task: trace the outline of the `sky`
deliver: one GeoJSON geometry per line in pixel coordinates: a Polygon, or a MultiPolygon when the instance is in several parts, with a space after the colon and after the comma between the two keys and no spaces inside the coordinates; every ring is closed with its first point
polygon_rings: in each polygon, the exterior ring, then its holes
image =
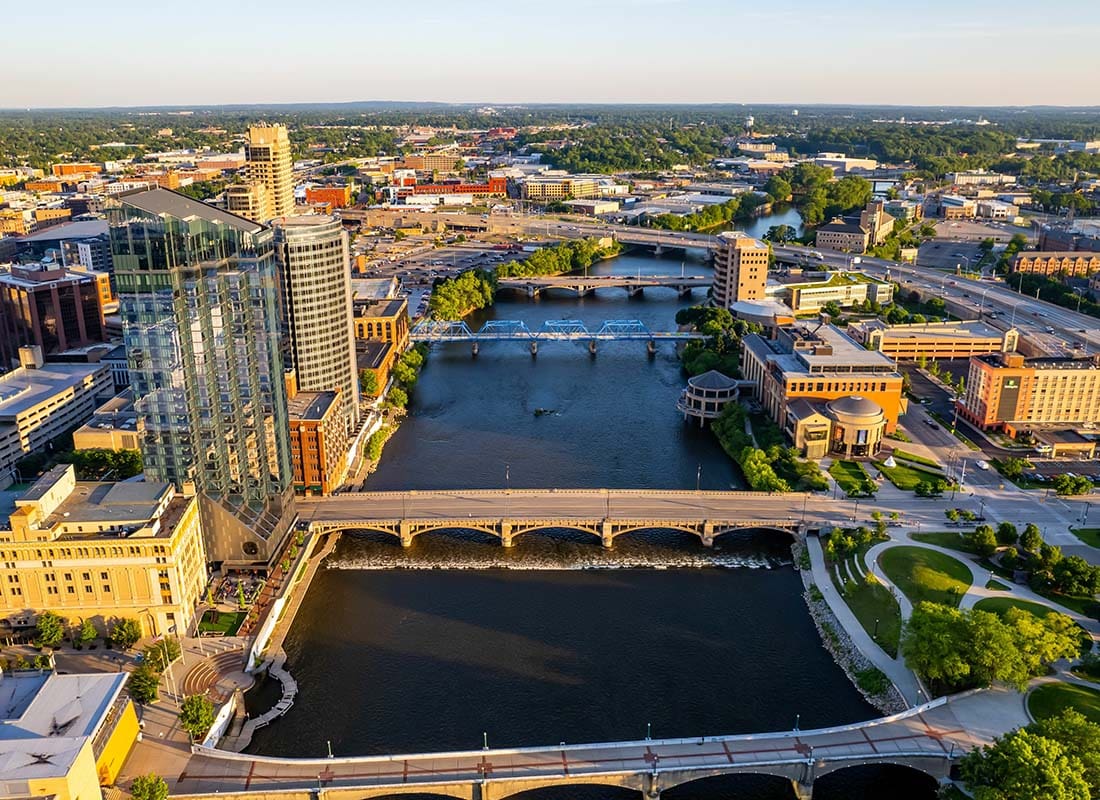
{"type": "Polygon", "coordinates": [[[391,0],[59,0],[44,3],[10,0],[4,12],[4,79],[0,83],[0,108],[183,105],[380,100],[505,103],[569,102],[690,103],[816,103],[934,105],[1100,105],[1100,66],[1095,49],[1100,33],[1100,1],[939,0],[911,3],[882,0],[420,0],[402,3],[391,0]]]}

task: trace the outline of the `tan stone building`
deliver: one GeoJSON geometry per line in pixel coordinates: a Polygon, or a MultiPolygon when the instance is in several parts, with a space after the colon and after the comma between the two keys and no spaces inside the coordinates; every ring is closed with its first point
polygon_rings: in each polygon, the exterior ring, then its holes
{"type": "Polygon", "coordinates": [[[292,151],[286,126],[278,125],[255,125],[249,127],[245,148],[245,186],[230,186],[226,192],[227,210],[256,222],[265,222],[276,217],[288,217],[294,214],[294,187],[292,151]],[[253,188],[253,184],[263,186],[263,190],[253,188]]]}
{"type": "Polygon", "coordinates": [[[113,451],[130,450],[140,450],[140,440],[144,427],[134,407],[133,391],[127,389],[97,408],[92,418],[73,433],[73,445],[75,450],[94,449],[104,449],[113,451]]]}
{"type": "Polygon", "coordinates": [[[1022,355],[1005,353],[971,357],[965,395],[959,410],[968,420],[984,429],[996,429],[1011,432],[1028,430],[1037,425],[1054,425],[1095,424],[1100,418],[1100,362],[1094,357],[1076,359],[1053,357],[1026,359],[1022,355]]]}
{"type": "Polygon", "coordinates": [[[1087,277],[1100,272],[1100,253],[1077,251],[1064,252],[1058,251],[1021,252],[1014,258],[1012,266],[1013,272],[1037,274],[1047,276],[1052,276],[1062,274],[1074,277],[1087,277]]]}
{"type": "Polygon", "coordinates": [[[815,245],[819,248],[851,253],[864,253],[868,247],[869,237],[868,232],[857,223],[845,221],[839,217],[828,223],[824,224],[817,228],[815,236],[815,245]]]}
{"type": "Polygon", "coordinates": [[[869,349],[878,351],[896,360],[906,361],[968,358],[975,355],[1003,352],[1015,352],[1020,334],[1016,329],[1003,331],[978,321],[952,321],[948,322],[894,325],[876,319],[849,323],[847,332],[855,340],[869,349]]]}
{"type": "Polygon", "coordinates": [[[207,582],[205,549],[196,497],[179,494],[170,484],[139,482],[104,483],[76,481],[74,466],[61,464],[46,472],[17,502],[5,529],[0,530],[0,614],[11,627],[34,625],[39,612],[51,610],[75,623],[89,618],[102,633],[118,618],[136,618],[145,634],[190,633],[196,624],[196,611],[207,582]]]}
{"type": "Polygon", "coordinates": [[[736,302],[764,299],[768,272],[769,252],[768,246],[740,231],[722,232],[718,236],[718,247],[715,254],[712,292],[714,301],[720,308],[727,308],[736,302]]]}
{"type": "Polygon", "coordinates": [[[250,220],[257,221],[270,219],[271,203],[266,186],[260,183],[236,184],[227,187],[225,191],[226,209],[232,213],[250,220]]]}

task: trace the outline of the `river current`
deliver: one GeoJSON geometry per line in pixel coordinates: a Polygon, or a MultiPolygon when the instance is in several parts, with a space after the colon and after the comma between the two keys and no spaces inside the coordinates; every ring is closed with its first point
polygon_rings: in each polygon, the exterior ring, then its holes
{"type": "MultiPolygon", "coordinates": [[[[274,755],[323,755],[329,741],[337,754],[391,753],[480,747],[484,731],[491,747],[643,737],[648,723],[654,736],[689,736],[822,726],[867,719],[876,715],[824,650],[801,597],[802,584],[790,562],[789,542],[777,533],[721,537],[712,552],[684,533],[648,530],[620,537],[610,553],[588,534],[563,530],[523,535],[509,551],[482,534],[451,530],[421,535],[407,551],[382,534],[347,534],[314,581],[284,646],[300,692],[288,715],[256,734],[250,751],[274,755]]],[[[518,343],[484,344],[475,359],[465,345],[434,346],[415,392],[409,415],[390,442],[366,489],[534,487],[739,488],[737,472],[709,434],[683,422],[674,406],[684,382],[671,343],[648,359],[643,342],[603,344],[593,359],[584,344],[544,344],[535,359],[518,343]]],[[[532,329],[548,319],[581,319],[591,330],[607,319],[640,319],[653,330],[673,330],[675,310],[705,298],[682,299],[668,289],[648,289],[642,297],[628,298],[623,289],[605,289],[582,299],[551,293],[536,299],[500,292],[496,305],[469,321],[473,328],[492,318],[524,320],[532,329]]],[[[934,798],[932,780],[905,770],[880,767],[846,771],[817,781],[815,798],[934,798]]],[[[791,798],[788,783],[755,775],[703,780],[663,794],[667,798],[791,798]]],[[[709,274],[702,252],[656,257],[631,253],[591,268],[601,274],[709,274]]],[[[636,794],[591,786],[525,793],[531,800],[636,798],[636,794]]]]}

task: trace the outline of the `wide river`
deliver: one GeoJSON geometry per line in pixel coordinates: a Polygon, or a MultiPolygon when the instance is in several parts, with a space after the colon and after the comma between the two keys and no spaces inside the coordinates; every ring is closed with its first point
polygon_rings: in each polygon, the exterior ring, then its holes
{"type": "MultiPolygon", "coordinates": [[[[641,738],[649,725],[655,737],[776,730],[839,724],[876,716],[824,650],[801,597],[802,583],[790,565],[789,543],[775,533],[724,538],[711,554],[684,533],[645,532],[620,538],[609,554],[585,534],[553,531],[524,535],[509,552],[483,536],[453,531],[422,535],[407,552],[383,536],[347,534],[313,584],[286,643],[289,667],[300,684],[296,703],[284,718],[257,733],[250,751],[274,755],[323,755],[329,741],[336,754],[392,753],[480,747],[483,731],[494,746],[641,738]],[[632,567],[580,570],[577,566],[632,567]]],[[[684,424],[674,406],[684,381],[670,343],[651,360],[636,342],[603,345],[594,359],[583,344],[544,344],[535,359],[518,343],[484,344],[475,360],[466,346],[435,347],[415,391],[411,413],[389,443],[367,489],[518,487],[657,487],[727,489],[738,487],[736,473],[709,433],[684,424]]],[[[675,311],[693,302],[661,288],[629,300],[622,289],[606,289],[584,299],[548,294],[536,300],[505,292],[471,327],[489,318],[524,320],[532,329],[548,319],[581,319],[591,328],[608,319],[639,319],[655,330],[673,330],[675,311]]],[[[817,782],[816,798],[934,798],[931,780],[910,771],[877,768],[846,771],[817,782]]],[[[760,777],[707,779],[664,794],[671,798],[791,798],[787,782],[760,777]]],[[[600,274],[709,274],[702,253],[656,257],[631,253],[592,268],[600,274]]],[[[601,788],[571,788],[527,793],[531,799],[637,797],[601,788]]]]}

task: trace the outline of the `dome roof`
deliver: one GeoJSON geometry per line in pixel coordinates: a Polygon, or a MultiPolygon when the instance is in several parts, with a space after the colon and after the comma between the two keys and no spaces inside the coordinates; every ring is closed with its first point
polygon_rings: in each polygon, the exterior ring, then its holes
{"type": "Polygon", "coordinates": [[[875,402],[857,395],[853,395],[829,401],[826,406],[831,413],[854,417],[875,417],[883,415],[883,409],[875,402]]]}
{"type": "Polygon", "coordinates": [[[706,372],[688,379],[688,383],[692,388],[715,390],[731,389],[737,386],[738,382],[722,373],[715,370],[710,370],[706,372]]]}

